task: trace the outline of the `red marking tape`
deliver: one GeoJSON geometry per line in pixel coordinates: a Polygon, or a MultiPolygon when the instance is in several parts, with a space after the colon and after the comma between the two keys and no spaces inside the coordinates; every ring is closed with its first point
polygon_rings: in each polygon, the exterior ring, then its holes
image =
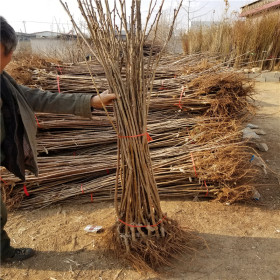
{"type": "Polygon", "coordinates": [[[193,156],[192,152],[191,154],[191,157],[194,170],[196,178],[197,177],[199,177],[197,175],[196,168],[193,156]]]}
{"type": "Polygon", "coordinates": [[[120,138],[134,138],[144,136],[148,137],[147,138],[148,142],[153,141],[153,140],[149,134],[148,132],[145,133],[137,135],[129,136],[117,136],[120,138]]]}
{"type": "Polygon", "coordinates": [[[207,190],[207,192],[205,196],[208,196],[209,192],[208,186],[207,185],[205,180],[204,183],[204,184],[207,190]]]}
{"type": "Polygon", "coordinates": [[[6,185],[8,184],[1,178],[3,177],[0,177],[1,181],[6,185]]]}
{"type": "Polygon", "coordinates": [[[146,134],[148,142],[153,141],[152,137],[150,136],[148,132],[146,134]]]}
{"type": "Polygon", "coordinates": [[[59,66],[55,67],[59,70],[60,74],[62,74],[62,68],[59,66]]]}
{"type": "Polygon", "coordinates": [[[35,119],[38,127],[40,127],[40,125],[37,117],[35,113],[35,119]]]}
{"type": "Polygon", "coordinates": [[[58,74],[57,77],[57,82],[58,92],[61,93],[60,88],[60,78],[58,74]]]}
{"type": "Polygon", "coordinates": [[[23,188],[24,192],[26,196],[30,196],[30,194],[28,193],[26,185],[24,185],[23,188]]]}
{"type": "Polygon", "coordinates": [[[161,88],[160,86],[159,90],[163,90],[166,89],[164,85],[164,81],[161,82],[161,88]]]}
{"type": "Polygon", "coordinates": [[[143,225],[144,226],[140,225],[138,226],[129,224],[125,222],[120,219],[119,220],[120,222],[127,226],[135,228],[139,228],[152,227],[156,227],[163,222],[166,218],[166,216],[164,216],[157,224],[153,225],[145,225],[147,226],[143,225]]]}
{"type": "Polygon", "coordinates": [[[181,110],[182,108],[182,104],[181,103],[184,91],[186,90],[184,89],[186,88],[182,87],[181,95],[180,96],[179,102],[180,103],[176,104],[173,105],[178,106],[181,110]]]}
{"type": "Polygon", "coordinates": [[[83,195],[84,193],[83,186],[81,184],[81,191],[83,195]]]}

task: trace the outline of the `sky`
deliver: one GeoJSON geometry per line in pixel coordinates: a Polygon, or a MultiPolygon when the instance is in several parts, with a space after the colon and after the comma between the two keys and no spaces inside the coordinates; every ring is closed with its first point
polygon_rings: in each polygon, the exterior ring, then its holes
{"type": "MultiPolygon", "coordinates": [[[[17,32],[25,32],[30,33],[42,31],[50,31],[68,33],[72,28],[72,26],[68,16],[59,1],[60,0],[11,0],[7,1],[1,1],[0,8],[0,15],[4,17],[17,32]]],[[[187,26],[186,20],[187,16],[187,11],[189,10],[190,19],[197,21],[219,21],[225,8],[224,0],[183,0],[183,8],[180,13],[178,20],[181,27],[187,26]]],[[[83,22],[83,19],[79,10],[78,5],[76,0],[62,0],[67,3],[76,22],[83,22]]],[[[249,0],[228,0],[230,5],[229,14],[233,11],[239,12],[240,8],[241,7],[255,1],[249,0]]],[[[164,9],[167,14],[172,11],[176,7],[179,0],[166,0],[165,3],[164,9]]],[[[142,0],[142,13],[144,16],[147,12],[150,0],[142,0]]],[[[114,0],[108,0],[112,2],[114,0]]]]}

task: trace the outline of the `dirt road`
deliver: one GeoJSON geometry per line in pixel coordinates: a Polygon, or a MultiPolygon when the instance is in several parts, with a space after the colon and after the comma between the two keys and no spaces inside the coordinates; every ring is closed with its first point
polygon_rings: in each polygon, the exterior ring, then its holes
{"type": "MultiPolygon", "coordinates": [[[[226,205],[214,202],[202,201],[198,202],[186,201],[162,201],[162,208],[170,217],[179,220],[182,226],[190,227],[206,240],[209,248],[200,249],[192,259],[187,254],[181,263],[174,264],[174,268],[170,269],[163,268],[167,278],[195,280],[201,279],[254,280],[280,280],[280,185],[275,175],[270,170],[268,175],[260,178],[261,187],[257,188],[261,194],[261,200],[244,204],[226,205]]],[[[20,263],[8,264],[2,264],[0,276],[2,280],[20,280],[24,279],[37,280],[106,279],[110,280],[123,279],[162,279],[151,275],[142,276],[107,252],[103,252],[101,242],[103,234],[86,233],[83,228],[87,225],[101,225],[106,228],[115,221],[115,213],[112,203],[93,203],[88,204],[70,203],[62,206],[58,205],[45,209],[33,211],[19,211],[10,213],[6,229],[12,239],[12,245],[17,247],[29,246],[37,250],[37,256],[20,263]]],[[[260,153],[274,172],[280,174],[280,83],[276,84],[263,83],[255,85],[259,93],[257,97],[260,108],[257,116],[250,121],[260,126],[267,134],[262,137],[269,147],[269,151],[265,153],[260,153]]]]}

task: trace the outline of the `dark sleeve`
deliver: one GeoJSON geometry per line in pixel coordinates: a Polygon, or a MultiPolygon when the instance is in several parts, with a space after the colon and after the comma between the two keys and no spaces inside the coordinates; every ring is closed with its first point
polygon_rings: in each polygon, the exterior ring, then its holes
{"type": "Polygon", "coordinates": [[[19,85],[20,89],[27,100],[29,104],[35,112],[53,113],[60,114],[72,114],[85,117],[91,117],[91,105],[90,100],[91,102],[92,95],[86,94],[81,94],[79,93],[73,94],[53,93],[48,91],[44,91],[37,89],[32,89],[22,85],[19,85]]]}

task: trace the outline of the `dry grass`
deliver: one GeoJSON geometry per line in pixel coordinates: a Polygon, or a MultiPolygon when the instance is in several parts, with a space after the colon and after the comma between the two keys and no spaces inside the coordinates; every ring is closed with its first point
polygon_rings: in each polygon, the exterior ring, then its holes
{"type": "Polygon", "coordinates": [[[236,187],[233,188],[228,186],[223,187],[221,192],[220,192],[218,196],[215,200],[221,202],[225,202],[231,204],[238,201],[248,201],[248,199],[251,199],[255,191],[255,188],[251,185],[247,185],[246,184],[236,187]]]}
{"type": "Polygon", "coordinates": [[[242,74],[238,74],[233,72],[228,73],[219,73],[205,74],[200,76],[192,81],[188,85],[188,90],[194,91],[194,95],[199,99],[203,98],[205,95],[210,101],[210,107],[205,114],[205,115],[213,117],[228,117],[238,119],[243,116],[254,113],[254,107],[250,104],[250,99],[254,93],[253,89],[255,84],[250,80],[245,78],[242,74]]]}
{"type": "Polygon", "coordinates": [[[8,64],[5,70],[20,84],[34,86],[33,83],[32,78],[33,74],[33,70],[43,69],[46,70],[55,70],[55,66],[61,64],[62,62],[52,57],[48,58],[43,58],[42,56],[35,54],[29,53],[31,52],[25,53],[20,52],[16,54],[15,54],[12,61],[8,64]]]}
{"type": "Polygon", "coordinates": [[[224,21],[218,24],[214,23],[210,26],[201,26],[195,29],[191,29],[190,32],[182,37],[182,42],[185,53],[190,54],[200,52],[208,52],[212,54],[219,54],[225,61],[233,58],[232,63],[235,67],[239,67],[247,65],[250,67],[258,66],[264,68],[272,69],[279,63],[280,55],[280,16],[276,14],[274,15],[263,15],[259,20],[255,19],[243,21],[240,20],[224,21]]]}

